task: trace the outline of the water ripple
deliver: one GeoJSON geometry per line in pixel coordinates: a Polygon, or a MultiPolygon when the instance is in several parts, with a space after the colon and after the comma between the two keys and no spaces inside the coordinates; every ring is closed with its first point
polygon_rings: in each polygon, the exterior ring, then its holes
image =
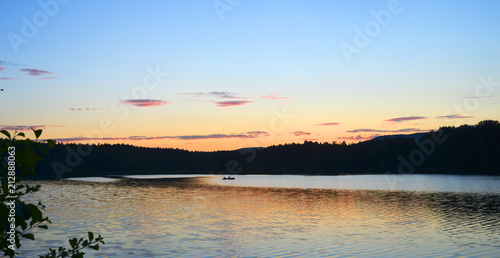
{"type": "Polygon", "coordinates": [[[36,242],[23,242],[22,257],[33,257],[55,247],[66,244],[69,237],[85,236],[87,230],[105,236],[106,243],[100,251],[91,253],[97,257],[344,257],[348,256],[401,257],[496,256],[500,250],[500,195],[489,193],[422,192],[344,189],[318,189],[220,186],[204,183],[195,179],[187,181],[150,181],[144,182],[126,179],[109,182],[65,181],[42,181],[42,190],[29,198],[34,201],[41,199],[47,207],[47,215],[55,222],[46,230],[36,230],[36,242]]]}

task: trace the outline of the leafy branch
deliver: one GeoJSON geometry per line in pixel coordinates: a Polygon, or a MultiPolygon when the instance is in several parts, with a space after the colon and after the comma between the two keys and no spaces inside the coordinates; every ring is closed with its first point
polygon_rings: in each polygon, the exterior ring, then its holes
{"type": "Polygon", "coordinates": [[[57,250],[50,248],[48,254],[38,256],[41,258],[57,258],[61,257],[62,258],[66,257],[77,258],[84,257],[85,252],[81,252],[82,249],[89,248],[96,250],[99,250],[99,243],[104,244],[103,238],[100,234],[97,238],[94,238],[94,234],[92,232],[88,232],[88,239],[80,238],[81,239],[73,238],[68,240],[72,249],[68,249],[61,247],[57,250]]]}
{"type": "MultiPolygon", "coordinates": [[[[1,172],[0,203],[0,250],[4,255],[12,258],[19,254],[17,251],[21,246],[21,238],[35,240],[35,235],[29,231],[35,228],[48,229],[48,224],[52,223],[48,217],[44,216],[42,211],[45,210],[45,206],[40,202],[36,204],[27,203],[22,200],[22,197],[30,193],[39,191],[41,185],[31,186],[22,182],[22,179],[26,176],[36,175],[35,167],[40,158],[37,153],[47,154],[49,149],[54,148],[56,142],[50,139],[45,142],[39,142],[38,140],[42,133],[41,129],[36,130],[31,128],[37,140],[33,141],[26,137],[24,133],[15,131],[12,136],[7,130],[0,130],[0,135],[3,134],[8,139],[0,139],[0,168],[1,172]]],[[[99,235],[96,239],[92,232],[88,232],[89,239],[78,239],[74,238],[69,240],[71,249],[61,247],[57,250],[50,249],[49,253],[42,257],[82,257],[85,253],[80,251],[85,248],[99,250],[99,244],[104,244],[103,238],[99,235]]]]}

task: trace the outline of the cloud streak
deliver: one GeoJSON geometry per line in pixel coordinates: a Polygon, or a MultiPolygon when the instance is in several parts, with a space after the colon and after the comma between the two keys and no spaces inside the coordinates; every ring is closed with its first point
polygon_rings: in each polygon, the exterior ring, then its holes
{"type": "Polygon", "coordinates": [[[121,141],[128,140],[132,141],[155,140],[167,139],[182,140],[196,140],[219,139],[246,138],[256,138],[264,136],[269,136],[269,133],[262,131],[250,131],[245,133],[233,134],[219,134],[197,135],[192,135],[170,136],[155,136],[151,137],[141,136],[115,137],[111,137],[91,138],[83,137],[63,138],[53,139],[59,142],[67,142],[90,141],[121,141]]]}
{"type": "Polygon", "coordinates": [[[402,122],[414,120],[427,119],[426,117],[418,116],[410,116],[408,117],[401,117],[389,119],[383,121],[390,122],[398,123],[402,122]]]}
{"type": "Polygon", "coordinates": [[[19,71],[24,72],[25,72],[30,76],[41,76],[46,75],[53,74],[55,73],[47,71],[36,69],[28,68],[24,68],[19,71]]]}
{"type": "Polygon", "coordinates": [[[224,98],[239,98],[237,97],[236,97],[236,93],[228,92],[200,92],[196,93],[178,93],[181,95],[188,95],[202,97],[207,97],[224,98]]]}
{"type": "Polygon", "coordinates": [[[359,141],[363,141],[370,140],[376,137],[380,136],[380,134],[374,134],[370,136],[361,136],[361,135],[346,137],[338,137],[338,139],[343,140],[359,141]]]}
{"type": "Polygon", "coordinates": [[[171,104],[171,102],[159,100],[149,99],[132,99],[128,100],[122,100],[121,103],[137,107],[145,107],[156,106],[160,106],[168,104],[171,104]]]}
{"type": "Polygon", "coordinates": [[[453,115],[448,115],[444,116],[439,116],[435,118],[442,119],[461,119],[474,118],[473,116],[469,116],[453,115]]]}
{"type": "Polygon", "coordinates": [[[54,128],[64,127],[68,127],[68,125],[29,125],[31,126],[23,125],[0,125],[0,130],[9,130],[22,131],[31,130],[31,128],[35,129],[54,128]]]}
{"type": "Polygon", "coordinates": [[[0,60],[0,65],[16,66],[18,66],[21,64],[6,61],[2,60],[0,60]]]}
{"type": "Polygon", "coordinates": [[[332,126],[339,125],[342,123],[334,122],[330,122],[328,123],[314,124],[317,126],[332,126]]]}
{"type": "Polygon", "coordinates": [[[389,130],[370,129],[358,129],[345,131],[351,133],[368,132],[387,133],[401,133],[420,132],[429,132],[429,130],[425,130],[416,128],[403,128],[405,129],[389,130]]]}
{"type": "Polygon", "coordinates": [[[100,110],[100,108],[70,108],[71,111],[93,111],[100,110]]]}
{"type": "Polygon", "coordinates": [[[270,99],[274,100],[283,99],[289,99],[289,97],[280,97],[274,94],[270,94],[269,96],[264,96],[259,98],[266,99],[270,99]]]}
{"type": "Polygon", "coordinates": [[[239,100],[235,101],[228,101],[214,102],[217,107],[229,107],[245,105],[250,103],[254,103],[254,101],[246,101],[239,100]]]}
{"type": "Polygon", "coordinates": [[[38,79],[46,80],[60,78],[57,76],[48,76],[50,77],[44,77],[38,79]]]}
{"type": "Polygon", "coordinates": [[[293,131],[295,132],[291,132],[289,133],[295,136],[311,135],[311,134],[310,132],[298,131],[293,131]]]}

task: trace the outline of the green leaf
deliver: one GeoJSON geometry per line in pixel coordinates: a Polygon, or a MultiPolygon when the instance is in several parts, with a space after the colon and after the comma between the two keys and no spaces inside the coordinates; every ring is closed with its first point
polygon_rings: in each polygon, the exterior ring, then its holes
{"type": "Polygon", "coordinates": [[[94,236],[93,232],[88,232],[88,237],[91,242],[94,238],[94,236]]]}
{"type": "Polygon", "coordinates": [[[33,131],[36,137],[36,139],[38,139],[42,133],[42,129],[34,130],[36,129],[31,128],[33,131]]]}
{"type": "Polygon", "coordinates": [[[33,234],[31,233],[27,233],[29,234],[22,234],[22,237],[27,238],[33,240],[35,240],[35,238],[33,234]]]}
{"type": "Polygon", "coordinates": [[[99,250],[99,245],[90,245],[87,247],[94,249],[95,250],[99,250]]]}
{"type": "Polygon", "coordinates": [[[68,240],[72,248],[74,248],[76,246],[77,242],[77,238],[73,238],[68,240]]]}
{"type": "Polygon", "coordinates": [[[11,136],[9,132],[5,130],[1,130],[0,132],[8,137],[9,140],[12,140],[11,136]]]}
{"type": "Polygon", "coordinates": [[[24,137],[25,137],[25,134],[23,132],[19,132],[17,135],[17,136],[24,137]]]}
{"type": "Polygon", "coordinates": [[[48,229],[48,226],[46,225],[39,225],[38,228],[48,229]]]}

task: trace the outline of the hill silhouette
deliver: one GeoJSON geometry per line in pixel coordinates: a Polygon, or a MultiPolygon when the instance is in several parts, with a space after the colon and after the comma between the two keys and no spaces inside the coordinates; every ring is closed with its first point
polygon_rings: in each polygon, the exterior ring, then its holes
{"type": "Polygon", "coordinates": [[[259,148],[248,148],[231,151],[200,152],[165,148],[150,148],[121,144],[99,144],[95,145],[83,144],[57,144],[37,166],[39,177],[60,177],[141,174],[176,174],[189,173],[212,174],[305,174],[316,175],[401,173],[478,174],[500,175],[500,122],[492,120],[484,120],[475,125],[464,125],[457,127],[442,127],[437,131],[406,136],[387,136],[355,144],[318,142],[306,141],[302,144],[292,143],[259,148]]]}

